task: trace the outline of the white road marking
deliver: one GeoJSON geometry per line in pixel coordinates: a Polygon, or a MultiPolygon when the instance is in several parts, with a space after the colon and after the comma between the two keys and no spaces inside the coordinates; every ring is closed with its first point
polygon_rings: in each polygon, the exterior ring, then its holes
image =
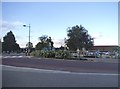
{"type": "Polygon", "coordinates": [[[31,56],[2,56],[2,58],[31,58],[31,56]]]}
{"type": "Polygon", "coordinates": [[[21,67],[9,66],[5,65],[0,65],[1,66],[2,66],[3,70],[7,70],[16,71],[21,71],[28,72],[26,71],[31,72],[35,72],[48,73],[61,73],[74,74],[87,75],[94,75],[92,76],[97,75],[103,75],[114,76],[118,76],[119,74],[105,73],[81,73],[75,72],[63,71],[55,70],[41,69],[31,68],[21,67]]]}

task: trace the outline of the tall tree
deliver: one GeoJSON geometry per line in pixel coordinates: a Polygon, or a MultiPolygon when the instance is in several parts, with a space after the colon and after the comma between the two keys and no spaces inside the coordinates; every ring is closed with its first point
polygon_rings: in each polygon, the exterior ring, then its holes
{"type": "Polygon", "coordinates": [[[68,28],[67,33],[68,38],[66,43],[70,50],[77,50],[78,47],[81,51],[83,49],[81,48],[90,49],[92,47],[94,42],[93,43],[93,38],[89,35],[87,30],[81,25],[80,26],[76,25],[76,26],[71,27],[73,28],[68,28]]]}
{"type": "Polygon", "coordinates": [[[16,51],[20,50],[19,44],[16,43],[15,37],[13,33],[12,32],[11,30],[10,32],[6,33],[8,34],[3,37],[2,49],[3,51],[7,51],[11,52],[12,51],[16,51]]]}
{"type": "Polygon", "coordinates": [[[49,37],[45,35],[44,35],[40,37],[39,38],[40,42],[36,45],[36,49],[39,50],[45,49],[50,50],[53,48],[53,44],[54,44],[51,38],[52,37],[49,37]]]}

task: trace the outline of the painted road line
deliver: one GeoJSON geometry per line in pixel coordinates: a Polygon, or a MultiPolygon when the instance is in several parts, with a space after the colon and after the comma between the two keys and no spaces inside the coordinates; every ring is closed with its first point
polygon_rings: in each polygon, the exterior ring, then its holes
{"type": "Polygon", "coordinates": [[[31,56],[2,56],[2,58],[31,58],[31,56]]]}

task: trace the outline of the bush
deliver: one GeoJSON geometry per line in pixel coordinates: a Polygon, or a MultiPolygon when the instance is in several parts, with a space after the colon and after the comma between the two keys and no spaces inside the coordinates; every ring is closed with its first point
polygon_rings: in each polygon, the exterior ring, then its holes
{"type": "Polygon", "coordinates": [[[35,50],[37,51],[31,52],[31,56],[41,57],[50,58],[54,58],[55,56],[55,52],[53,51],[46,51],[40,50],[42,51],[39,50],[35,50]]]}
{"type": "Polygon", "coordinates": [[[37,50],[30,53],[31,56],[41,57],[42,55],[41,56],[41,51],[37,50]]]}
{"type": "Polygon", "coordinates": [[[43,57],[50,58],[55,58],[55,52],[53,51],[45,51],[43,57]]]}
{"type": "Polygon", "coordinates": [[[60,59],[66,58],[70,58],[70,53],[66,51],[61,50],[57,51],[46,51],[40,50],[42,51],[39,50],[35,50],[37,51],[31,52],[31,56],[41,57],[48,58],[62,58],[60,59]]]}
{"type": "Polygon", "coordinates": [[[70,58],[70,53],[67,51],[60,50],[56,52],[55,55],[56,58],[63,58],[61,59],[66,58],[70,58]]]}

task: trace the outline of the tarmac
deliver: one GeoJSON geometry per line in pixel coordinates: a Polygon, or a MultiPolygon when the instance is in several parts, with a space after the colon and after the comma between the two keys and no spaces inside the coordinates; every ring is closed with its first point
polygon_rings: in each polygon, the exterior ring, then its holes
{"type": "Polygon", "coordinates": [[[103,62],[116,63],[120,63],[120,59],[107,58],[85,58],[89,60],[86,61],[93,62],[103,62]]]}

